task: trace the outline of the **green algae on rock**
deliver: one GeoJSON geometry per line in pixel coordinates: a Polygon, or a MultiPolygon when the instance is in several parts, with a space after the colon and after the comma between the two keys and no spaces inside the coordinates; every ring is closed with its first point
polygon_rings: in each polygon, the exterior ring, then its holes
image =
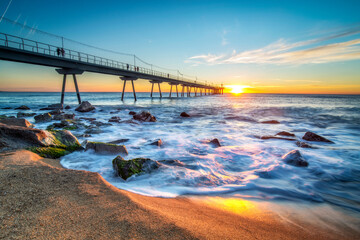
{"type": "Polygon", "coordinates": [[[28,149],[44,158],[50,158],[54,159],[59,158],[66,155],[70,153],[70,151],[68,151],[62,148],[50,147],[32,147],[28,149]]]}
{"type": "Polygon", "coordinates": [[[124,160],[121,156],[117,156],[112,162],[114,170],[115,170],[117,175],[125,180],[126,180],[133,175],[143,173],[143,172],[148,173],[155,169],[159,168],[160,164],[156,161],[146,158],[137,158],[128,160],[124,160]]]}

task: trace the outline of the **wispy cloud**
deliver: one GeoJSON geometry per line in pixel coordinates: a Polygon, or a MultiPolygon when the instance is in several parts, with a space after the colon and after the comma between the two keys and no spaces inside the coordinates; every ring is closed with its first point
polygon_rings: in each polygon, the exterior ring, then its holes
{"type": "Polygon", "coordinates": [[[262,48],[239,52],[235,50],[230,54],[211,54],[211,53],[190,57],[184,62],[195,64],[209,64],[207,65],[224,64],[251,63],[288,64],[326,63],[328,62],[343,61],[358,59],[360,59],[360,37],[352,40],[341,40],[340,38],[358,34],[360,33],[360,26],[357,26],[350,29],[345,29],[327,36],[317,38],[308,40],[291,43],[283,39],[281,39],[262,48]],[[327,41],[338,39],[337,43],[326,43],[327,41]]]}

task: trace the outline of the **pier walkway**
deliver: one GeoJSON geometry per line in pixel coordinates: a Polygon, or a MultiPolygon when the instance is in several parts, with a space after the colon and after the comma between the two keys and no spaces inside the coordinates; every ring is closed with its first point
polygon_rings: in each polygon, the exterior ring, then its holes
{"type": "Polygon", "coordinates": [[[55,67],[58,73],[63,75],[63,80],[61,100],[62,105],[64,102],[64,97],[67,75],[72,75],[77,93],[79,103],[81,103],[80,92],[78,87],[76,75],[81,75],[84,71],[89,72],[119,76],[123,83],[123,89],[121,99],[123,101],[124,97],[125,88],[127,81],[131,82],[135,102],[136,100],[136,94],[134,85],[134,81],[140,79],[148,80],[152,84],[151,89],[150,96],[153,96],[154,85],[157,85],[161,98],[162,96],[160,83],[167,83],[171,85],[169,97],[171,97],[174,86],[174,94],[176,88],[176,96],[179,97],[178,84],[181,88],[180,97],[190,97],[193,90],[194,96],[199,96],[213,94],[223,94],[223,86],[204,83],[184,78],[183,76],[175,75],[146,68],[134,65],[100,57],[85,53],[23,38],[3,33],[0,33],[0,60],[12,61],[17,62],[39,65],[50,67],[55,67]]]}

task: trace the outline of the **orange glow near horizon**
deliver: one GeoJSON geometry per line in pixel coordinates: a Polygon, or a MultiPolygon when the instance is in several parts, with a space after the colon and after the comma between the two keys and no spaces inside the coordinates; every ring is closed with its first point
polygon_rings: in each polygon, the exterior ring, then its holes
{"type": "Polygon", "coordinates": [[[248,91],[245,90],[248,88],[250,88],[250,86],[242,85],[226,85],[225,87],[231,90],[229,92],[237,95],[238,94],[244,93],[248,91]]]}

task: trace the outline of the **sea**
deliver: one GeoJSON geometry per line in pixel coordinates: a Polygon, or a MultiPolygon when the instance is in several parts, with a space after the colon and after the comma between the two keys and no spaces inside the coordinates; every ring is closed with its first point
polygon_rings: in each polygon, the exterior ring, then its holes
{"type": "MultiPolygon", "coordinates": [[[[115,187],[143,195],[170,198],[181,196],[215,196],[232,197],[260,201],[274,201],[313,204],[327,204],[353,213],[359,216],[360,210],[360,95],[301,95],[279,94],[231,94],[190,97],[164,97],[160,99],[156,93],[154,98],[150,98],[149,93],[138,93],[136,103],[131,93],[126,93],[124,102],[121,101],[121,93],[81,93],[82,101],[88,101],[96,107],[95,111],[84,113],[76,112],[77,100],[75,93],[66,93],[65,104],[72,108],[64,112],[76,114],[76,118],[84,117],[93,118],[106,124],[112,116],[119,116],[123,122],[101,127],[102,132],[83,138],[85,128],[71,131],[81,142],[86,141],[109,142],[122,139],[129,153],[124,159],[130,159],[142,157],[158,161],[165,160],[178,160],[168,164],[161,164],[159,168],[149,173],[134,175],[125,181],[116,175],[112,166],[112,161],[117,155],[97,154],[91,150],[74,152],[61,158],[60,163],[65,168],[97,172],[115,187]],[[261,140],[261,136],[272,136],[281,131],[294,133],[300,142],[305,132],[310,131],[329,139],[335,143],[307,142],[315,148],[300,148],[292,141],[273,139],[261,140]],[[304,159],[310,164],[306,167],[297,167],[284,162],[281,156],[293,150],[299,150],[304,159]],[[128,111],[148,111],[157,118],[157,122],[128,122],[132,117],[128,111]],[[208,142],[216,137],[222,146],[218,148],[208,142]],[[149,143],[162,139],[163,145],[159,147],[149,143]],[[280,124],[265,124],[261,121],[276,120],[280,124]],[[187,112],[191,117],[187,118],[180,117],[181,112],[187,112]]],[[[25,104],[32,109],[25,112],[46,113],[38,109],[60,102],[60,93],[44,93],[0,92],[0,114],[16,116],[19,110],[13,109],[25,104]],[[8,107],[12,109],[2,109],[8,107]]],[[[45,129],[50,123],[35,123],[33,117],[28,117],[28,121],[35,124],[36,128],[45,129]]]]}

